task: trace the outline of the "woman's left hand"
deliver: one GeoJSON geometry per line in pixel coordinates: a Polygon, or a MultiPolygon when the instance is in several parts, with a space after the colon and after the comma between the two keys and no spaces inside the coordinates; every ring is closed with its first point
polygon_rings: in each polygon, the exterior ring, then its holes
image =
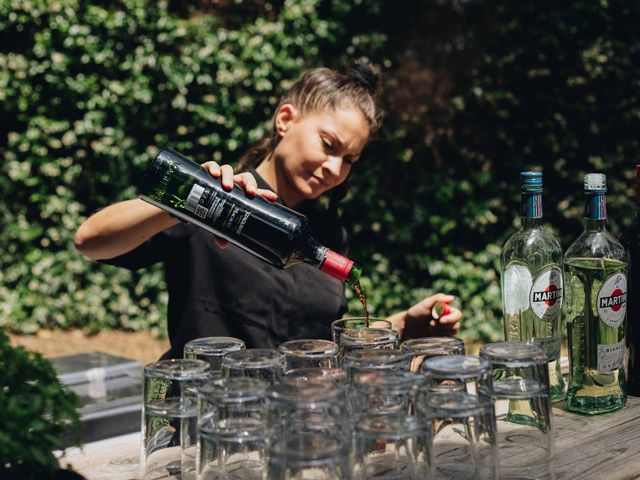
{"type": "Polygon", "coordinates": [[[392,322],[394,328],[399,334],[402,341],[413,338],[418,338],[430,336],[455,336],[460,326],[460,321],[462,318],[462,312],[457,308],[449,305],[449,313],[436,319],[433,318],[432,313],[434,305],[438,302],[449,304],[456,298],[451,295],[447,295],[443,293],[438,293],[424,299],[412,306],[407,310],[389,317],[392,322]]]}

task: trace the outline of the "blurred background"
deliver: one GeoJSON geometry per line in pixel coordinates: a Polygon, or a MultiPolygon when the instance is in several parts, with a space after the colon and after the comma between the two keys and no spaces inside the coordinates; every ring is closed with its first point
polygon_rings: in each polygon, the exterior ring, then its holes
{"type": "MultiPolygon", "coordinates": [[[[221,0],[169,1],[0,0],[0,251],[0,324],[14,342],[53,356],[95,349],[151,362],[165,350],[165,288],[160,269],[134,273],[88,261],[75,251],[72,238],[79,224],[96,209],[118,200],[133,198],[143,167],[166,144],[199,162],[210,160],[235,163],[249,143],[261,137],[280,94],[304,69],[320,66],[343,68],[353,61],[370,61],[382,74],[385,123],[354,170],[341,212],[351,236],[351,257],[364,266],[364,287],[374,316],[385,316],[436,290],[453,293],[465,315],[461,336],[475,344],[503,338],[498,264],[501,247],[519,221],[519,171],[532,168],[544,171],[544,219],[566,248],[582,229],[582,175],[591,170],[608,174],[610,228],[617,237],[633,220],[634,169],[640,146],[640,3],[631,0],[513,1],[466,0],[396,1],[312,0],[258,1],[221,0]]],[[[359,300],[350,298],[350,314],[362,314],[359,300]]]]}

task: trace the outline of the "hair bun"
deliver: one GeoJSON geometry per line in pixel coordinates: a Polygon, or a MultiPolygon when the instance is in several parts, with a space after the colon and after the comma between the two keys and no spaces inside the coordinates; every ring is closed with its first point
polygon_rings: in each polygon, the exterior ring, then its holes
{"type": "Polygon", "coordinates": [[[372,96],[375,95],[378,81],[378,77],[368,64],[357,63],[350,67],[346,74],[347,78],[352,82],[362,87],[369,92],[372,96]]]}

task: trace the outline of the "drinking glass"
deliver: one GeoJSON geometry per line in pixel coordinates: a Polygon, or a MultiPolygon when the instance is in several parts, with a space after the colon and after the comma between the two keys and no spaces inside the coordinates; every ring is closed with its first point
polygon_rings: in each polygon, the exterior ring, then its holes
{"type": "Polygon", "coordinates": [[[431,480],[487,480],[499,478],[496,442],[496,425],[492,403],[489,397],[469,394],[465,392],[449,392],[430,395],[427,402],[427,414],[429,419],[430,441],[428,446],[429,458],[429,473],[427,477],[431,480]]]}
{"type": "Polygon", "coordinates": [[[310,431],[294,432],[287,436],[280,438],[270,445],[266,479],[273,480],[352,480],[348,465],[347,450],[344,439],[333,435],[310,431]]]}
{"type": "Polygon", "coordinates": [[[203,337],[188,341],[184,347],[184,358],[189,359],[197,359],[205,361],[209,363],[212,371],[220,370],[222,357],[228,353],[240,350],[244,350],[246,346],[244,341],[233,337],[203,337]]]}
{"type": "Polygon", "coordinates": [[[487,385],[491,380],[491,366],[487,360],[476,356],[460,355],[450,355],[429,358],[422,364],[422,372],[428,373],[429,377],[429,391],[433,393],[448,391],[467,391],[468,393],[477,394],[480,385],[487,385]]]}
{"type": "Polygon", "coordinates": [[[374,318],[370,317],[368,323],[366,317],[352,317],[348,318],[344,318],[331,322],[331,333],[333,342],[340,346],[340,337],[343,332],[347,330],[360,330],[364,328],[383,328],[392,329],[392,322],[386,319],[374,318]]]}
{"type": "Polygon", "coordinates": [[[286,356],[286,371],[299,368],[333,368],[338,366],[338,346],[333,341],[314,339],[305,339],[303,340],[293,340],[282,343],[278,347],[278,351],[286,356]]]}
{"type": "Polygon", "coordinates": [[[221,420],[231,418],[240,418],[249,417],[264,420],[266,416],[266,390],[269,385],[264,380],[248,377],[225,377],[207,382],[198,389],[199,396],[198,401],[198,412],[199,426],[210,420],[221,420]]]}
{"type": "Polygon", "coordinates": [[[194,477],[196,470],[197,397],[194,393],[199,385],[207,380],[210,369],[209,364],[200,360],[175,359],[156,362],[144,367],[141,463],[141,476],[143,480],[173,478],[177,476],[185,479],[194,477]]]}
{"type": "Polygon", "coordinates": [[[416,418],[403,415],[366,415],[358,419],[355,428],[355,443],[354,476],[356,480],[382,479],[387,480],[421,480],[426,478],[427,460],[427,440],[426,431],[416,418]]]}
{"type": "MultiPolygon", "coordinates": [[[[234,478],[228,471],[226,463],[227,458],[226,453],[228,449],[238,454],[246,446],[252,451],[263,441],[266,418],[266,391],[268,384],[262,379],[246,377],[229,377],[207,382],[198,389],[198,441],[197,470],[201,478],[207,478],[219,473],[221,478],[226,478],[220,472],[224,471],[230,478],[234,478]],[[242,419],[249,419],[243,423],[242,419]]],[[[233,467],[237,475],[242,469],[233,467]]],[[[250,471],[249,478],[253,478],[250,471]]]]}
{"type": "Polygon", "coordinates": [[[488,360],[493,368],[493,379],[491,383],[480,387],[481,392],[490,396],[494,402],[497,425],[498,452],[501,472],[505,479],[524,479],[531,478],[552,479],[554,475],[552,463],[554,452],[554,437],[549,384],[548,364],[545,350],[542,346],[521,342],[498,342],[483,346],[480,351],[480,356],[488,360]]]}
{"type": "Polygon", "coordinates": [[[341,333],[339,346],[340,350],[340,357],[343,361],[344,356],[356,351],[374,349],[380,349],[393,350],[398,348],[398,335],[394,330],[381,328],[364,328],[359,330],[346,330],[341,333]]]}
{"type": "Polygon", "coordinates": [[[304,380],[325,381],[334,383],[338,385],[343,385],[347,383],[346,371],[342,368],[310,368],[298,368],[287,371],[285,375],[285,379],[294,378],[300,378],[304,380]]]}
{"type": "Polygon", "coordinates": [[[355,374],[351,385],[352,397],[350,401],[354,416],[376,414],[390,414],[412,416],[417,415],[417,407],[423,403],[426,392],[427,378],[423,375],[400,371],[391,373],[382,370],[355,374]]]}
{"type": "Polygon", "coordinates": [[[283,381],[270,387],[267,392],[268,404],[268,427],[270,441],[275,441],[294,432],[307,431],[323,432],[327,434],[341,433],[346,438],[350,432],[346,411],[344,389],[333,383],[284,377],[283,381]]]}
{"type": "Polygon", "coordinates": [[[357,350],[349,352],[344,358],[344,367],[347,373],[348,382],[351,382],[355,374],[374,371],[384,371],[391,370],[408,371],[410,360],[410,356],[398,350],[376,349],[371,350],[357,350]]]}
{"type": "Polygon", "coordinates": [[[267,381],[270,385],[279,380],[284,373],[285,365],[285,356],[281,353],[274,349],[247,349],[229,353],[223,357],[222,362],[221,369],[223,376],[228,377],[240,376],[258,378],[267,381]]]}
{"type": "Polygon", "coordinates": [[[425,337],[403,341],[399,349],[408,353],[412,356],[410,371],[419,372],[425,360],[436,356],[451,355],[465,355],[464,341],[459,338],[455,337],[425,337]]]}
{"type": "Polygon", "coordinates": [[[266,445],[264,423],[260,420],[248,417],[237,417],[208,422],[200,427],[199,480],[263,480],[266,464],[265,449],[266,445]]]}
{"type": "Polygon", "coordinates": [[[347,412],[350,411],[348,400],[348,384],[346,371],[342,368],[299,368],[288,371],[282,381],[288,381],[292,379],[299,379],[306,382],[310,381],[330,384],[336,386],[340,390],[344,407],[347,412]]]}

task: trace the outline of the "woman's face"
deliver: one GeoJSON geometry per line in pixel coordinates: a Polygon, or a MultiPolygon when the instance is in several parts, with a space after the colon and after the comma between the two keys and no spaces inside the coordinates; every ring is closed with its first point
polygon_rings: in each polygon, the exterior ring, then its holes
{"type": "Polygon", "coordinates": [[[369,129],[365,119],[359,110],[352,108],[341,108],[337,110],[299,115],[294,107],[285,105],[281,107],[276,118],[276,128],[281,137],[272,157],[278,192],[287,205],[294,206],[307,199],[314,199],[345,181],[353,164],[357,161],[368,140],[369,129]]]}

